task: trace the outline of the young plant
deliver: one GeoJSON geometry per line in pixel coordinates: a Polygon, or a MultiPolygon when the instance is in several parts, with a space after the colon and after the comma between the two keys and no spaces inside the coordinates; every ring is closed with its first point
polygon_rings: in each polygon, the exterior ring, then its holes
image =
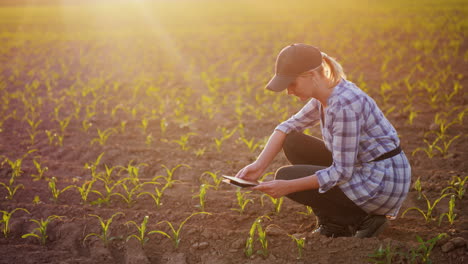
{"type": "Polygon", "coordinates": [[[237,188],[236,193],[237,202],[239,207],[240,208],[231,208],[231,210],[237,211],[242,215],[245,210],[245,208],[249,202],[253,204],[253,200],[248,198],[246,198],[246,194],[251,193],[251,191],[241,192],[241,188],[237,188]]]}
{"type": "Polygon", "coordinates": [[[438,241],[443,238],[448,236],[444,233],[440,233],[442,234],[439,234],[435,237],[426,241],[424,241],[421,237],[417,236],[416,237],[419,243],[420,243],[418,248],[417,250],[419,253],[421,258],[421,262],[424,263],[431,263],[431,262],[430,258],[429,258],[433,248],[437,242],[438,241]]]}
{"type": "Polygon", "coordinates": [[[111,135],[118,132],[113,128],[109,128],[102,131],[98,128],[98,137],[93,139],[92,138],[91,145],[92,145],[96,142],[97,142],[102,146],[104,146],[106,143],[110,135],[111,135]]]}
{"type": "Polygon", "coordinates": [[[298,255],[297,259],[302,259],[302,255],[305,244],[305,237],[300,237],[299,239],[296,235],[292,234],[287,234],[295,243],[298,250],[298,255]]]}
{"type": "Polygon", "coordinates": [[[73,185],[73,187],[77,189],[79,193],[83,204],[86,204],[88,200],[89,193],[91,192],[93,184],[97,181],[94,178],[93,180],[84,182],[81,187],[79,186],[73,185]]]}
{"type": "Polygon", "coordinates": [[[205,183],[205,184],[209,184],[208,183],[204,178],[203,176],[209,176],[212,180],[213,181],[215,190],[218,190],[219,186],[223,179],[223,178],[218,176],[217,173],[219,173],[219,171],[214,172],[206,171],[202,173],[201,177],[201,181],[205,183]]]}
{"type": "Polygon", "coordinates": [[[34,181],[38,181],[42,179],[44,174],[48,169],[48,167],[42,167],[41,164],[34,159],[33,162],[36,168],[37,172],[37,174],[33,174],[30,176],[34,178],[34,181]]]}
{"type": "MultiPolygon", "coordinates": [[[[374,253],[368,255],[369,259],[367,260],[374,263],[383,264],[392,264],[393,262],[394,256],[397,254],[391,246],[389,242],[385,248],[383,248],[381,243],[378,249],[375,250],[374,253]]],[[[414,262],[409,262],[412,263],[414,262]]]]}
{"type": "MultiPolygon", "coordinates": [[[[267,251],[267,246],[268,244],[266,238],[266,234],[263,230],[261,226],[261,222],[263,218],[267,218],[271,221],[271,218],[265,215],[264,216],[260,216],[256,218],[251,227],[249,231],[249,236],[246,241],[246,246],[244,252],[247,257],[251,257],[253,255],[254,251],[255,233],[261,230],[262,235],[263,235],[262,239],[265,241],[261,241],[262,247],[263,249],[264,245],[267,251]],[[260,226],[260,229],[257,227],[260,226]]],[[[268,254],[268,252],[264,250],[264,251],[260,252],[264,254],[268,254]]]]}
{"type": "Polygon", "coordinates": [[[118,213],[113,214],[110,218],[104,221],[100,216],[92,214],[88,215],[91,216],[96,217],[99,221],[101,229],[101,234],[93,233],[87,234],[83,240],[83,244],[89,237],[94,236],[98,237],[104,243],[105,247],[108,247],[110,241],[111,241],[117,238],[118,237],[111,237],[110,235],[110,231],[109,227],[113,220],[113,218],[119,215],[124,215],[124,213],[120,212],[116,212],[118,213]]]}
{"type": "Polygon", "coordinates": [[[132,221],[127,221],[126,223],[127,227],[129,224],[133,224],[137,229],[138,230],[138,234],[133,234],[128,236],[126,240],[128,242],[129,239],[133,237],[139,241],[142,247],[144,246],[144,244],[150,239],[146,236],[148,235],[147,229],[147,225],[149,217],[150,216],[145,216],[141,224],[139,226],[136,222],[132,221]]]}
{"type": "Polygon", "coordinates": [[[424,140],[427,146],[427,148],[419,147],[415,149],[412,153],[412,157],[413,156],[419,151],[423,151],[431,160],[436,154],[436,150],[438,150],[437,142],[440,140],[440,137],[438,137],[431,143],[429,143],[429,141],[425,139],[424,140]]]}
{"type": "Polygon", "coordinates": [[[146,163],[140,163],[134,166],[133,164],[132,166],[133,160],[131,160],[127,166],[128,167],[118,166],[122,168],[121,169],[119,172],[119,174],[123,171],[127,171],[128,175],[128,177],[127,177],[134,185],[138,185],[140,182],[139,177],[140,167],[143,166],[148,166],[148,164],[146,163]]]}
{"type": "MultiPolygon", "coordinates": [[[[92,192],[97,194],[101,197],[96,200],[90,203],[93,205],[97,204],[97,205],[101,206],[102,204],[109,205],[111,197],[119,194],[114,193],[114,189],[118,186],[122,184],[126,179],[122,179],[112,184],[110,183],[104,182],[104,186],[105,190],[104,194],[100,192],[97,190],[92,190],[92,192]]],[[[102,179],[98,179],[101,180],[102,182],[102,179]]]]}
{"type": "Polygon", "coordinates": [[[181,135],[179,139],[177,140],[173,140],[169,141],[172,142],[176,143],[180,146],[183,151],[185,151],[189,149],[188,145],[189,137],[198,134],[191,132],[181,135]]]}
{"type": "Polygon", "coordinates": [[[414,184],[414,189],[418,192],[418,196],[417,198],[419,201],[422,197],[422,188],[420,180],[420,177],[418,177],[414,184]]]}
{"type": "Polygon", "coordinates": [[[2,231],[4,235],[5,238],[7,238],[10,230],[9,227],[9,223],[13,214],[17,211],[21,210],[29,214],[31,213],[26,209],[22,208],[16,208],[9,212],[1,210],[0,211],[2,214],[2,220],[1,218],[0,223],[2,226],[2,231]]]}
{"type": "Polygon", "coordinates": [[[466,176],[462,179],[461,177],[455,176],[454,176],[452,180],[451,182],[450,180],[450,186],[447,187],[442,190],[441,194],[445,193],[445,192],[450,190],[454,191],[454,194],[456,194],[458,199],[463,199],[466,189],[465,185],[466,185],[468,180],[468,176],[466,176]]]}
{"type": "Polygon", "coordinates": [[[14,178],[12,176],[9,181],[9,185],[4,184],[6,183],[0,182],[0,186],[2,186],[6,189],[7,193],[7,196],[4,198],[8,200],[13,200],[13,198],[16,193],[19,189],[19,188],[23,188],[24,190],[24,186],[23,184],[19,184],[15,186],[13,186],[14,182],[14,178]]]}
{"type": "Polygon", "coordinates": [[[34,228],[35,229],[31,232],[23,235],[22,238],[33,237],[35,237],[40,241],[41,245],[45,245],[48,237],[47,234],[47,228],[49,223],[56,219],[60,219],[64,216],[51,215],[46,218],[46,220],[40,219],[41,220],[32,219],[30,220],[38,225],[38,227],[34,228]]]}
{"type": "Polygon", "coordinates": [[[180,235],[182,228],[189,219],[194,216],[200,214],[204,214],[211,215],[211,213],[205,212],[197,212],[193,213],[182,221],[177,229],[177,230],[174,228],[173,224],[168,221],[162,221],[157,224],[165,223],[170,227],[171,231],[171,233],[169,234],[163,231],[159,230],[154,230],[149,232],[148,234],[159,234],[163,235],[172,240],[175,248],[177,249],[179,246],[181,240],[180,235]]]}
{"type": "Polygon", "coordinates": [[[154,194],[149,192],[142,192],[137,195],[137,199],[138,198],[143,195],[149,195],[154,201],[158,209],[162,204],[161,200],[164,192],[168,185],[166,184],[163,188],[159,189],[156,186],[154,189],[154,194]]]}
{"type": "Polygon", "coordinates": [[[206,195],[208,189],[214,187],[213,185],[205,184],[201,184],[199,189],[199,193],[198,194],[193,196],[193,198],[199,197],[199,203],[198,207],[200,207],[203,212],[205,211],[206,195]]]}
{"type": "Polygon", "coordinates": [[[160,175],[156,176],[152,179],[152,181],[156,181],[157,179],[162,177],[163,178],[166,180],[166,184],[168,188],[172,187],[172,185],[178,181],[173,179],[175,171],[179,168],[181,167],[192,168],[188,165],[184,164],[180,164],[174,167],[175,168],[170,169],[166,166],[165,165],[161,165],[165,170],[167,175],[165,176],[160,175]]]}
{"type": "MultiPolygon", "coordinates": [[[[138,192],[139,192],[143,185],[148,184],[160,184],[156,182],[146,182],[142,184],[138,184],[133,186],[134,187],[128,187],[124,180],[122,183],[122,186],[125,192],[125,195],[122,194],[117,192],[112,195],[115,195],[120,197],[128,204],[126,205],[130,208],[136,201],[136,198],[138,198],[134,196],[138,196],[138,192]]],[[[130,181],[132,180],[130,179],[129,179],[130,181]]]]}
{"type": "Polygon", "coordinates": [[[52,195],[52,200],[56,203],[57,203],[60,195],[66,191],[70,189],[76,187],[72,185],[67,186],[61,190],[57,188],[56,183],[57,179],[54,177],[53,177],[49,180],[49,184],[48,185],[52,195]]]}
{"type": "Polygon", "coordinates": [[[451,195],[451,198],[449,202],[449,211],[441,215],[439,219],[439,226],[440,226],[444,216],[446,216],[448,221],[449,221],[450,225],[453,225],[453,223],[457,215],[458,214],[455,214],[453,209],[455,208],[455,195],[451,195]]]}
{"type": "Polygon", "coordinates": [[[255,139],[256,138],[253,138],[249,140],[243,137],[240,137],[240,141],[244,143],[248,148],[251,153],[253,153],[259,146],[260,148],[261,143],[259,142],[254,143],[255,139]]]}
{"type": "Polygon", "coordinates": [[[8,163],[12,171],[12,178],[20,177],[23,172],[21,169],[24,158],[25,158],[30,154],[33,152],[37,151],[37,149],[32,149],[23,155],[22,157],[15,160],[11,160],[5,156],[4,155],[0,155],[0,158],[4,158],[4,161],[0,164],[2,167],[4,163],[8,163]]]}
{"type": "Polygon", "coordinates": [[[85,163],[84,168],[87,169],[91,170],[91,176],[94,178],[96,178],[97,174],[96,170],[100,163],[100,161],[102,158],[105,152],[102,152],[96,159],[94,162],[90,163],[85,163]]]}
{"type": "Polygon", "coordinates": [[[437,204],[444,198],[450,194],[444,194],[442,195],[431,204],[426,195],[424,193],[422,194],[425,199],[427,203],[427,209],[425,213],[422,209],[416,207],[412,207],[407,209],[403,212],[402,217],[404,217],[404,216],[408,211],[415,210],[422,214],[426,221],[427,222],[433,221],[432,212],[437,204]]]}
{"type": "Polygon", "coordinates": [[[279,214],[282,205],[285,197],[275,198],[267,194],[263,194],[261,197],[261,202],[262,208],[264,205],[263,199],[266,195],[266,197],[270,198],[270,199],[273,204],[275,209],[275,213],[278,214],[279,214]]]}

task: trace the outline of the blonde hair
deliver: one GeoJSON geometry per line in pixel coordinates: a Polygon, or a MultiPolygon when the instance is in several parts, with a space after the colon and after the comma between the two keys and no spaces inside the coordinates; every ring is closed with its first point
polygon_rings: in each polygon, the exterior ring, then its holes
{"type": "Polygon", "coordinates": [[[346,80],[346,75],[343,70],[343,68],[340,63],[339,63],[333,58],[327,55],[326,53],[322,52],[322,56],[323,60],[321,67],[322,68],[317,70],[321,70],[323,75],[327,77],[331,82],[333,86],[337,85],[341,80],[342,78],[346,80]]]}

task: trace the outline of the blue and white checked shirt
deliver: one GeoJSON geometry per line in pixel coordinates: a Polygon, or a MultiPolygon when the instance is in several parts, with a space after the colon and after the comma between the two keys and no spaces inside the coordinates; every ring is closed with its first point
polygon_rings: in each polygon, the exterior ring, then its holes
{"type": "Polygon", "coordinates": [[[312,99],[297,113],[274,129],[288,133],[293,130],[301,132],[308,127],[312,126],[321,120],[321,114],[324,110],[324,119],[321,123],[322,136],[327,149],[332,152],[333,162],[330,167],[316,172],[320,186],[318,191],[323,193],[336,185],[356,204],[369,213],[396,217],[409,189],[411,180],[411,170],[408,160],[403,152],[393,157],[380,161],[372,161],[381,155],[394,149],[400,144],[397,132],[378,107],[373,99],[351,82],[344,79],[336,86],[328,99],[328,106],[323,110],[320,101],[312,99]]]}

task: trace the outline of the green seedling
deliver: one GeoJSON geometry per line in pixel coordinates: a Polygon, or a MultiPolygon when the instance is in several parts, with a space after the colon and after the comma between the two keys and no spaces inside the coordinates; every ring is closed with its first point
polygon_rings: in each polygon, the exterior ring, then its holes
{"type": "MultiPolygon", "coordinates": [[[[261,231],[262,238],[260,239],[264,240],[259,242],[261,242],[263,251],[260,252],[264,255],[264,256],[268,254],[267,248],[268,244],[266,238],[266,234],[263,230],[261,226],[261,222],[263,218],[267,218],[267,219],[271,220],[271,218],[265,215],[264,216],[260,216],[256,218],[251,227],[249,231],[249,236],[246,241],[246,244],[244,252],[247,257],[251,257],[253,255],[254,251],[255,233],[261,231]],[[257,227],[260,226],[260,229],[257,227]]],[[[259,236],[260,238],[260,233],[259,236]]]]}
{"type": "Polygon", "coordinates": [[[199,189],[199,193],[198,194],[193,196],[193,198],[199,197],[199,203],[198,208],[199,206],[204,213],[205,210],[206,198],[207,190],[210,188],[214,187],[213,185],[203,184],[201,184],[199,189]]]}
{"type": "Polygon", "coordinates": [[[52,200],[56,203],[57,203],[60,195],[66,191],[70,189],[76,187],[72,185],[67,186],[61,190],[57,188],[56,183],[57,179],[54,177],[52,177],[49,181],[48,185],[52,195],[52,200]]]}
{"type": "Polygon", "coordinates": [[[313,214],[313,210],[312,207],[308,206],[304,206],[306,207],[306,211],[304,212],[298,212],[296,213],[304,215],[308,216],[313,214]]]}
{"type": "Polygon", "coordinates": [[[465,185],[466,185],[468,180],[468,176],[466,176],[462,179],[461,177],[455,176],[454,176],[452,180],[451,182],[450,180],[450,186],[447,187],[442,190],[441,194],[445,193],[445,192],[450,190],[454,192],[454,194],[456,194],[458,199],[463,199],[466,189],[465,185]]]}
{"type": "Polygon", "coordinates": [[[156,176],[152,179],[152,181],[156,181],[159,178],[163,178],[166,180],[166,184],[168,188],[172,187],[172,186],[175,182],[179,182],[176,180],[174,180],[174,174],[177,169],[181,167],[192,168],[188,165],[184,164],[180,164],[174,167],[175,168],[170,169],[166,166],[165,165],[161,165],[165,170],[167,175],[165,176],[160,175],[156,176]]]}
{"type": "Polygon", "coordinates": [[[13,214],[17,211],[21,210],[29,214],[31,213],[26,209],[22,208],[16,208],[9,212],[1,210],[0,211],[2,214],[2,219],[0,220],[0,224],[2,224],[2,231],[4,235],[5,238],[7,238],[10,230],[9,227],[9,223],[13,214]]]}
{"type": "Polygon", "coordinates": [[[146,145],[149,146],[154,142],[154,136],[153,138],[152,133],[148,134],[150,135],[147,135],[145,142],[146,145]]]}
{"type": "Polygon", "coordinates": [[[19,189],[20,188],[24,189],[24,185],[23,184],[19,184],[15,186],[13,186],[14,182],[14,178],[12,176],[9,181],[9,185],[4,184],[6,183],[0,182],[0,186],[2,186],[6,189],[7,193],[7,196],[5,196],[5,199],[9,200],[13,200],[13,198],[16,193],[19,189]]]}
{"type": "MultiPolygon", "coordinates": [[[[129,208],[136,202],[136,200],[138,193],[144,184],[158,184],[160,183],[152,182],[147,182],[143,184],[139,184],[135,185],[132,187],[128,187],[125,181],[122,181],[122,186],[125,192],[125,195],[122,194],[117,192],[112,195],[115,195],[121,197],[125,202],[129,208]]],[[[131,181],[131,179],[127,178],[123,180],[129,180],[131,181]]]]}
{"type": "Polygon", "coordinates": [[[163,231],[159,230],[154,230],[149,232],[148,234],[160,234],[172,240],[175,248],[177,249],[179,246],[181,240],[180,235],[182,228],[189,219],[194,216],[200,214],[204,214],[211,215],[211,213],[205,212],[197,212],[193,213],[181,222],[177,230],[174,228],[173,224],[168,221],[162,221],[157,224],[165,223],[170,227],[171,231],[171,233],[169,234],[163,231]]]}
{"type": "Polygon", "coordinates": [[[402,217],[404,217],[404,216],[408,211],[415,210],[422,214],[426,221],[427,222],[429,222],[433,220],[432,213],[436,205],[444,198],[450,194],[444,194],[442,195],[431,204],[426,195],[424,193],[422,194],[425,199],[427,203],[427,209],[425,213],[422,209],[416,207],[412,207],[407,209],[403,212],[402,217]]]}
{"type": "Polygon", "coordinates": [[[195,150],[194,151],[194,152],[196,156],[196,157],[200,157],[203,156],[206,150],[206,147],[202,147],[204,148],[199,148],[195,150]]]}
{"type": "Polygon", "coordinates": [[[86,133],[88,132],[90,127],[92,126],[92,122],[91,122],[88,120],[83,120],[81,124],[82,124],[82,130],[86,133]]]}
{"type": "Polygon", "coordinates": [[[102,146],[104,146],[106,143],[110,135],[111,135],[118,132],[116,130],[115,128],[109,128],[102,131],[98,128],[98,137],[93,139],[92,138],[91,145],[92,145],[96,142],[97,142],[102,146]]]}
{"type": "Polygon", "coordinates": [[[438,150],[437,142],[440,140],[440,137],[438,137],[431,143],[429,143],[429,141],[425,139],[424,140],[427,146],[427,148],[419,147],[415,149],[412,153],[412,156],[414,156],[417,152],[422,151],[431,159],[436,155],[436,150],[438,150]]]}
{"type": "Polygon", "coordinates": [[[122,171],[126,171],[128,173],[128,177],[135,186],[139,184],[140,184],[139,175],[141,165],[142,166],[148,166],[148,164],[146,163],[140,163],[134,166],[133,164],[132,166],[133,160],[131,160],[127,166],[128,167],[118,166],[121,168],[119,172],[119,176],[122,171]]]}
{"type": "Polygon", "coordinates": [[[62,120],[58,120],[60,126],[60,130],[62,134],[64,134],[65,130],[68,126],[70,122],[71,118],[72,117],[68,117],[62,120]]]}
{"type": "Polygon", "coordinates": [[[21,237],[24,238],[31,237],[35,237],[40,241],[41,245],[45,245],[48,237],[47,234],[47,228],[49,223],[56,219],[60,219],[64,216],[51,215],[46,218],[46,220],[41,219],[39,220],[33,219],[29,220],[39,225],[30,233],[25,234],[21,237]]]}
{"type": "Polygon", "coordinates": [[[100,216],[92,214],[88,215],[91,216],[96,217],[99,221],[101,229],[101,234],[93,233],[87,234],[83,240],[83,244],[89,237],[94,236],[98,237],[104,244],[105,247],[108,247],[109,243],[113,240],[117,238],[118,237],[111,237],[110,234],[110,225],[112,222],[114,217],[118,216],[119,215],[124,215],[124,213],[120,212],[116,212],[118,213],[113,214],[110,218],[104,221],[100,216]]]}
{"type": "Polygon", "coordinates": [[[292,234],[287,234],[295,243],[298,250],[298,255],[297,259],[302,259],[302,255],[305,244],[305,237],[297,237],[296,235],[292,234]]]}
{"type": "Polygon", "coordinates": [[[83,204],[86,204],[88,200],[88,197],[92,189],[93,184],[97,181],[94,178],[93,180],[84,182],[81,187],[79,186],[73,185],[73,187],[77,189],[79,193],[83,204]]]}
{"type": "Polygon", "coordinates": [[[132,221],[127,221],[126,223],[127,227],[129,224],[133,224],[137,229],[138,230],[138,234],[133,234],[128,236],[126,240],[128,242],[131,237],[132,239],[132,237],[136,239],[140,242],[141,246],[143,247],[149,239],[147,236],[148,234],[147,229],[147,225],[149,217],[150,216],[145,216],[141,224],[139,226],[136,222],[132,221]]]}
{"type": "Polygon", "coordinates": [[[218,176],[217,173],[219,173],[219,171],[214,172],[206,171],[202,173],[201,177],[201,181],[206,184],[208,184],[209,183],[205,180],[204,179],[205,177],[203,176],[209,176],[212,180],[213,181],[215,190],[218,190],[219,186],[223,179],[223,178],[218,176]]]}
{"type": "Polygon", "coordinates": [[[237,188],[236,193],[237,203],[239,207],[240,208],[231,208],[231,210],[237,211],[242,215],[245,210],[245,206],[246,207],[248,203],[253,203],[253,200],[248,198],[246,198],[246,194],[248,194],[252,192],[250,191],[243,192],[242,193],[241,188],[237,188]]]}
{"type": "Polygon", "coordinates": [[[42,203],[42,201],[41,201],[39,196],[37,195],[35,195],[33,201],[31,202],[35,205],[38,205],[42,203]]]}
{"type": "Polygon", "coordinates": [[[4,158],[3,162],[0,165],[2,166],[5,164],[3,163],[8,163],[12,171],[12,176],[10,177],[15,178],[21,176],[22,172],[23,174],[22,168],[22,164],[24,159],[30,154],[38,150],[36,149],[32,149],[23,155],[22,157],[15,160],[11,160],[5,156],[4,155],[0,155],[0,158],[4,158]]]}
{"type": "MultiPolygon", "coordinates": [[[[96,178],[97,174],[96,170],[100,163],[100,161],[102,158],[105,152],[102,152],[96,159],[94,162],[90,163],[85,163],[84,168],[87,169],[91,170],[91,176],[94,178],[96,178]]],[[[107,172],[107,169],[106,170],[107,172]]]]}
{"type": "Polygon", "coordinates": [[[52,145],[54,140],[56,136],[56,132],[55,134],[54,130],[45,130],[45,132],[47,136],[49,141],[49,145],[52,145]]]}
{"type": "Polygon", "coordinates": [[[424,241],[421,237],[417,236],[416,237],[419,243],[420,243],[418,248],[417,251],[419,252],[421,259],[422,263],[432,263],[432,262],[429,257],[432,252],[432,250],[437,242],[438,241],[443,238],[448,236],[444,233],[440,233],[442,234],[439,234],[435,237],[426,241],[424,241]]]}
{"type": "Polygon", "coordinates": [[[161,135],[164,136],[167,130],[168,125],[169,125],[166,119],[167,118],[162,117],[164,118],[161,118],[160,123],[161,135]]]}
{"type": "Polygon", "coordinates": [[[251,153],[253,153],[259,146],[260,148],[261,143],[259,141],[255,143],[255,138],[253,138],[249,140],[243,137],[240,137],[240,141],[244,143],[248,148],[251,153]]]}
{"type": "Polygon", "coordinates": [[[180,146],[183,151],[185,151],[189,149],[188,145],[189,137],[192,136],[197,135],[196,133],[190,132],[183,135],[182,134],[178,140],[173,140],[169,141],[172,142],[176,143],[180,146]]]}
{"type": "Polygon", "coordinates": [[[104,194],[100,192],[97,190],[92,190],[92,192],[97,194],[101,197],[96,200],[90,203],[93,205],[97,204],[97,205],[101,206],[102,204],[109,205],[112,196],[119,195],[116,193],[114,193],[114,189],[123,183],[126,179],[122,179],[112,184],[107,184],[109,183],[104,182],[104,186],[105,190],[104,194]]]}
{"type": "Polygon", "coordinates": [[[266,197],[270,198],[270,199],[273,204],[275,209],[275,213],[278,214],[279,214],[282,205],[285,197],[275,198],[267,194],[263,194],[261,197],[261,202],[262,208],[264,205],[263,199],[266,195],[266,197]]]}
{"type": "Polygon", "coordinates": [[[382,244],[372,253],[367,256],[369,257],[368,261],[378,264],[390,264],[394,263],[393,260],[397,253],[394,250],[391,246],[389,242],[385,248],[383,248],[382,244]]]}
{"type": "Polygon", "coordinates": [[[37,172],[37,174],[33,174],[30,176],[34,178],[34,181],[38,181],[42,179],[44,174],[48,169],[48,167],[42,167],[40,163],[35,160],[33,160],[33,162],[36,168],[37,172]]]}
{"type": "Polygon", "coordinates": [[[137,198],[143,195],[149,195],[154,201],[158,209],[162,204],[161,200],[164,192],[168,185],[166,184],[163,188],[159,189],[156,186],[154,189],[154,194],[149,192],[142,192],[137,195],[137,198]]]}
{"type": "Polygon", "coordinates": [[[121,121],[120,124],[120,130],[123,135],[125,133],[127,121],[121,121]]]}
{"type": "Polygon", "coordinates": [[[141,127],[143,131],[143,134],[146,134],[147,133],[147,129],[149,124],[149,120],[145,117],[144,117],[141,122],[140,128],[141,127]]]}
{"type": "Polygon", "coordinates": [[[223,127],[221,129],[222,135],[220,138],[216,138],[214,139],[217,151],[220,152],[221,152],[221,149],[222,143],[232,137],[232,135],[236,132],[237,128],[234,129],[230,131],[227,129],[223,127]]]}
{"type": "Polygon", "coordinates": [[[418,196],[417,198],[419,201],[422,197],[422,188],[421,184],[420,177],[418,177],[414,184],[414,189],[418,192],[418,196]]]}
{"type": "Polygon", "coordinates": [[[441,215],[439,219],[439,226],[440,226],[444,216],[446,216],[448,221],[449,221],[450,225],[454,225],[453,224],[456,217],[458,215],[454,213],[455,203],[455,199],[456,199],[455,195],[451,195],[451,198],[449,202],[449,211],[441,215]]]}

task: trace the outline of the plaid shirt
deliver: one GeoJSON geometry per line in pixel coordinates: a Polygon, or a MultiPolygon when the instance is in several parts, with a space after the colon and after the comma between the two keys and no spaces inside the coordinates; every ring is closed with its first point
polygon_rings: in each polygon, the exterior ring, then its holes
{"type": "Polygon", "coordinates": [[[323,193],[336,185],[355,203],[368,213],[384,215],[396,217],[409,189],[411,180],[411,170],[408,160],[403,152],[391,158],[379,161],[372,161],[381,155],[394,149],[400,144],[396,131],[380,110],[373,99],[351,82],[344,79],[335,87],[327,102],[328,106],[324,110],[318,100],[312,99],[296,114],[276,127],[276,129],[288,134],[292,130],[300,132],[320,121],[323,139],[327,149],[331,151],[333,159],[332,166],[316,172],[319,184],[319,192],[323,193]]]}

